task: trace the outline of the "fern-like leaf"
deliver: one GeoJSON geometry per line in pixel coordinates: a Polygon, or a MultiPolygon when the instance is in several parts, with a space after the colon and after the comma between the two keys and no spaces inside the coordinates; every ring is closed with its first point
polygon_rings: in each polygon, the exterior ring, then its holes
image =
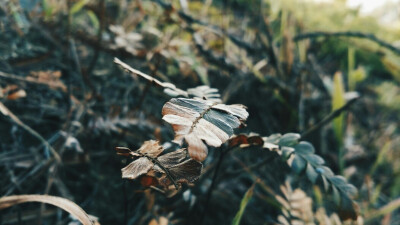
{"type": "Polygon", "coordinates": [[[165,189],[168,189],[171,183],[178,189],[178,184],[183,183],[191,183],[198,179],[201,173],[202,168],[202,164],[192,159],[188,158],[186,149],[181,149],[165,154],[161,155],[164,150],[157,141],[150,140],[152,141],[146,141],[138,150],[134,151],[124,147],[116,147],[117,154],[125,156],[130,156],[135,159],[128,165],[122,169],[122,178],[132,179],[136,179],[144,176],[144,180],[142,182],[151,184],[158,183],[164,186],[165,189]],[[161,173],[163,177],[159,178],[154,177],[156,173],[161,173]]]}
{"type": "Polygon", "coordinates": [[[198,161],[202,161],[206,158],[208,151],[206,144],[214,147],[218,147],[229,139],[233,134],[233,130],[241,125],[248,118],[248,113],[244,105],[227,105],[208,100],[180,98],[174,98],[165,104],[162,110],[163,120],[171,124],[175,132],[175,137],[174,142],[182,145],[183,139],[188,145],[188,150],[190,157],[198,161]]]}

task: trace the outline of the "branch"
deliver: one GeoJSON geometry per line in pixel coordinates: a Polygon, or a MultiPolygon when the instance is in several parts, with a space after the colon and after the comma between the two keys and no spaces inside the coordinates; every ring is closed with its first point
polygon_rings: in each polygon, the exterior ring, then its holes
{"type": "Polygon", "coordinates": [[[400,55],[400,49],[390,44],[389,43],[378,38],[373,34],[370,33],[366,33],[349,31],[347,32],[313,32],[300,34],[294,37],[292,41],[299,41],[305,39],[321,37],[349,37],[367,39],[376,43],[383,47],[384,47],[390,50],[399,55],[400,55]]]}
{"type": "Polygon", "coordinates": [[[344,111],[348,109],[351,105],[357,101],[361,97],[355,97],[347,102],[345,105],[338,109],[332,112],[322,120],[315,125],[310,128],[301,134],[301,139],[303,139],[308,136],[312,133],[325,125],[337,117],[344,111]]]}
{"type": "Polygon", "coordinates": [[[118,64],[120,66],[127,71],[132,75],[140,76],[141,77],[145,79],[151,83],[155,84],[157,86],[174,91],[177,95],[188,96],[188,94],[187,92],[176,87],[172,83],[164,82],[160,81],[156,79],[151,76],[144,73],[131,67],[127,64],[123,62],[117,58],[114,58],[114,63],[118,64]]]}
{"type": "Polygon", "coordinates": [[[156,158],[152,158],[146,155],[138,153],[143,157],[146,157],[147,158],[155,164],[159,166],[166,174],[168,177],[173,183],[173,186],[174,184],[176,190],[180,189],[179,188],[174,177],[172,175],[169,170],[162,165],[161,162],[159,162],[156,158]]]}
{"type": "Polygon", "coordinates": [[[221,166],[225,155],[230,149],[228,149],[226,150],[221,152],[217,162],[216,166],[212,179],[211,184],[208,190],[206,195],[206,199],[201,219],[199,224],[202,225],[204,222],[208,211],[210,199],[211,199],[212,193],[215,187],[217,178],[219,173],[220,167],[221,166]]]}

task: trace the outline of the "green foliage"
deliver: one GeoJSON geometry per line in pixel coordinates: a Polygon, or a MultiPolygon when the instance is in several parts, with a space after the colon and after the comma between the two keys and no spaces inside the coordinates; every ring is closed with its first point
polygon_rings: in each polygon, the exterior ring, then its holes
{"type": "Polygon", "coordinates": [[[390,72],[394,79],[398,82],[400,82],[400,57],[392,53],[388,53],[382,58],[382,62],[386,69],[390,72]]]}
{"type": "Polygon", "coordinates": [[[72,17],[77,13],[82,10],[83,7],[89,3],[89,0],[80,0],[78,1],[72,5],[72,6],[69,11],[69,15],[72,17]]]}
{"type": "Polygon", "coordinates": [[[280,146],[281,151],[281,155],[284,160],[288,160],[289,165],[294,172],[299,175],[305,175],[311,183],[320,185],[324,191],[332,194],[334,201],[338,208],[342,211],[341,215],[344,218],[349,218],[356,219],[357,215],[355,204],[351,199],[356,196],[357,190],[354,186],[346,182],[345,178],[334,174],[331,169],[325,166],[325,160],[319,156],[315,154],[314,146],[310,143],[305,141],[300,141],[300,135],[291,133],[289,134],[285,134],[278,138],[274,135],[275,138],[266,138],[267,141],[280,146]]]}
{"type": "MultiPolygon", "coordinates": [[[[340,72],[336,72],[334,76],[333,90],[332,95],[332,111],[334,111],[344,106],[345,104],[345,96],[344,84],[343,80],[342,75],[340,72]]],[[[344,116],[342,113],[340,116],[333,120],[334,132],[337,140],[340,144],[341,145],[343,137],[344,125],[343,126],[344,120],[344,116]]]]}
{"type": "Polygon", "coordinates": [[[42,6],[45,13],[44,18],[46,20],[52,19],[51,18],[51,17],[53,13],[53,7],[49,4],[48,0],[42,0],[42,6]]]}

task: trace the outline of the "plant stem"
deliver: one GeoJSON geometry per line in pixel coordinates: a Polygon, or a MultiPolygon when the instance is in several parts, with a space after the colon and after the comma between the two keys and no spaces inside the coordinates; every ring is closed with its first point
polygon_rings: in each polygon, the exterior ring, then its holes
{"type": "Polygon", "coordinates": [[[301,139],[303,139],[311,134],[315,131],[322,127],[331,121],[338,116],[344,111],[348,109],[351,105],[357,101],[360,97],[355,97],[347,102],[345,105],[331,113],[322,120],[315,125],[310,128],[301,134],[301,139]]]}
{"type": "Polygon", "coordinates": [[[123,185],[123,194],[124,204],[123,202],[124,206],[124,224],[127,225],[128,225],[128,203],[127,196],[128,198],[127,193],[127,182],[128,181],[124,180],[123,185]]]}
{"type": "Polygon", "coordinates": [[[230,149],[228,149],[226,150],[221,152],[215,169],[210,187],[208,190],[206,198],[206,200],[202,214],[199,225],[202,225],[204,222],[207,214],[209,202],[211,198],[211,196],[216,184],[216,180],[218,176],[219,170],[222,163],[223,159],[225,155],[230,149]]]}
{"type": "Polygon", "coordinates": [[[347,32],[313,32],[300,34],[294,37],[293,40],[295,42],[305,39],[315,38],[322,37],[347,37],[356,38],[367,39],[376,43],[383,47],[388,49],[395,53],[396,54],[400,55],[400,49],[392,45],[385,41],[378,38],[373,34],[369,33],[366,33],[349,31],[347,32]]]}

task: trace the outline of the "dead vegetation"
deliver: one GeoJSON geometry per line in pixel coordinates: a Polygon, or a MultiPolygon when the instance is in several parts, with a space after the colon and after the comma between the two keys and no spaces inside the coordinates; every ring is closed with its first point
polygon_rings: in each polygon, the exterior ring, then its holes
{"type": "Polygon", "coordinates": [[[278,224],[393,224],[399,220],[400,170],[398,117],[400,101],[398,32],[345,7],[343,2],[317,4],[291,0],[275,1],[168,1],[54,0],[32,1],[5,0],[0,3],[0,224],[93,224],[278,224]],[[38,203],[52,204],[60,208],[38,203]]]}

